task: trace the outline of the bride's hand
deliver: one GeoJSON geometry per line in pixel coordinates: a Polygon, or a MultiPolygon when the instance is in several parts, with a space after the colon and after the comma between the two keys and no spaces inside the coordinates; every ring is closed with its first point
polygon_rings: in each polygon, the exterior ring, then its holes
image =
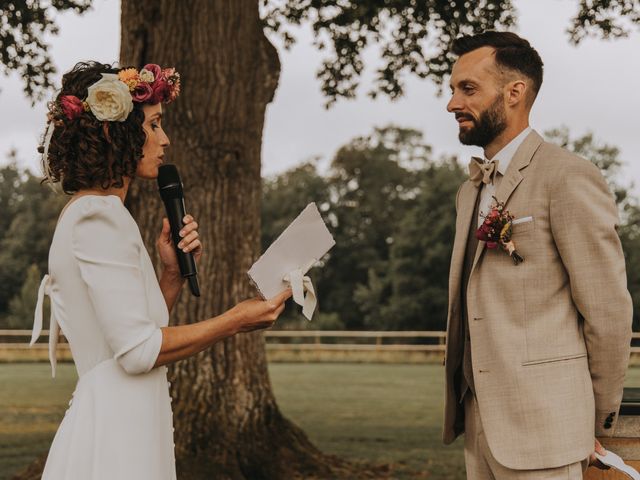
{"type": "MultiPolygon", "coordinates": [[[[177,257],[171,235],[169,222],[167,218],[163,218],[162,230],[156,242],[157,248],[165,271],[179,273],[179,269],[177,257]]],[[[186,253],[192,252],[197,263],[202,255],[202,246],[197,229],[198,224],[191,215],[186,215],[183,220],[184,225],[181,230],[182,238],[177,246],[186,253]]]]}
{"type": "Polygon", "coordinates": [[[257,297],[240,302],[230,310],[237,322],[236,327],[237,332],[247,332],[267,328],[272,326],[284,309],[286,300],[292,296],[292,289],[287,289],[267,301],[257,297]]]}

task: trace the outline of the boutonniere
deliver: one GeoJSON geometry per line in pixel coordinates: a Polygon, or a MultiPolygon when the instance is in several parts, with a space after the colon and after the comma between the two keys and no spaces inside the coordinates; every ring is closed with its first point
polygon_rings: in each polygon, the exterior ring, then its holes
{"type": "Polygon", "coordinates": [[[492,249],[500,247],[511,255],[515,265],[517,265],[525,260],[516,250],[514,242],[511,240],[513,216],[508,213],[504,208],[505,206],[503,202],[498,202],[494,196],[495,203],[491,208],[490,212],[485,215],[480,214],[484,219],[483,223],[476,232],[476,237],[480,240],[485,241],[487,248],[492,249]]]}

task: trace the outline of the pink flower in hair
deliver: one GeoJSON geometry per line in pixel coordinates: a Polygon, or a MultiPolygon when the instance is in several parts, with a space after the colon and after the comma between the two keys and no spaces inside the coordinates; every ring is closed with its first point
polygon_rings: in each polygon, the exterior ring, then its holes
{"type": "Polygon", "coordinates": [[[65,95],[61,96],[59,101],[62,110],[68,120],[73,120],[78,117],[84,112],[84,108],[82,100],[75,96],[71,95],[65,95]]]}
{"type": "Polygon", "coordinates": [[[145,102],[149,101],[153,94],[153,90],[151,84],[144,82],[140,82],[135,88],[132,94],[132,100],[136,102],[145,102]]]}
{"type": "Polygon", "coordinates": [[[156,79],[151,86],[153,93],[148,102],[152,104],[155,104],[166,101],[169,96],[169,84],[164,76],[160,75],[156,79]]]}
{"type": "Polygon", "coordinates": [[[167,81],[169,85],[168,91],[168,95],[165,101],[169,103],[175,100],[178,96],[180,92],[180,77],[179,73],[174,70],[176,69],[172,67],[170,68],[166,68],[162,70],[162,75],[167,81]]]}
{"type": "Polygon", "coordinates": [[[168,103],[172,102],[177,98],[180,93],[180,84],[178,81],[177,83],[171,84],[170,87],[169,96],[167,100],[165,101],[168,103]]]}

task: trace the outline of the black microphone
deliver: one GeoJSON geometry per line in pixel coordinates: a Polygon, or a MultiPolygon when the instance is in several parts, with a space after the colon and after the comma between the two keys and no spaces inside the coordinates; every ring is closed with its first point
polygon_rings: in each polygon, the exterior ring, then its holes
{"type": "Polygon", "coordinates": [[[182,277],[187,279],[192,294],[197,297],[201,296],[200,295],[196,266],[192,252],[186,253],[181,250],[177,246],[181,239],[179,232],[184,225],[183,220],[185,213],[185,208],[183,190],[183,186],[178,173],[176,166],[171,164],[160,165],[157,180],[161,197],[165,206],[166,213],[170,224],[171,233],[177,256],[179,267],[182,277]]]}

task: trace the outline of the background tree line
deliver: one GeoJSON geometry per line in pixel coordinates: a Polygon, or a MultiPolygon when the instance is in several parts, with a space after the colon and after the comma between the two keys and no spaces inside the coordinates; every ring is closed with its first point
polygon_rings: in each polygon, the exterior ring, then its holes
{"type": "MultiPolygon", "coordinates": [[[[170,322],[175,325],[193,322],[204,312],[224,310],[251,292],[245,272],[260,250],[260,151],[266,106],[273,100],[281,73],[279,52],[268,37],[281,36],[285,48],[296,40],[291,28],[302,24],[312,28],[315,48],[326,53],[316,73],[327,104],[356,95],[364,69],[363,51],[370,45],[378,46],[380,64],[369,95],[402,96],[407,75],[428,79],[441,86],[455,59],[448,46],[458,35],[515,28],[518,15],[512,0],[470,2],[393,0],[385,1],[330,0],[322,2],[295,0],[200,1],[197,9],[184,8],[184,1],[141,2],[121,0],[121,63],[140,66],[150,62],[175,66],[185,78],[195,79],[165,117],[175,139],[171,152],[192,192],[191,208],[210,225],[201,232],[210,254],[200,263],[203,291],[214,293],[198,300],[182,295],[170,322]],[[208,55],[184,55],[184,51],[205,51],[208,55]]],[[[424,165],[411,166],[412,157],[402,157],[402,148],[422,143],[419,135],[391,135],[387,142],[378,141],[386,136],[376,132],[368,138],[358,139],[341,149],[330,172],[319,176],[312,165],[297,176],[327,185],[323,210],[340,243],[324,266],[315,272],[324,310],[317,324],[340,323],[349,328],[400,328],[422,320],[419,328],[433,328],[427,320],[443,326],[442,306],[447,260],[451,245],[452,197],[463,169],[451,159],[433,160],[427,148],[424,165]],[[381,170],[371,174],[368,163],[381,170]]],[[[263,336],[257,333],[234,337],[169,369],[174,415],[177,468],[180,478],[291,478],[296,477],[361,478],[363,469],[320,453],[279,410],[269,382],[263,336]]],[[[5,0],[0,18],[0,73],[16,72],[23,78],[25,94],[35,102],[53,87],[55,67],[48,49],[48,38],[58,31],[55,13],[71,10],[81,13],[90,8],[93,0],[57,0],[53,2],[5,0]]],[[[27,271],[35,279],[34,265],[43,271],[47,247],[30,244],[48,244],[56,214],[30,226],[26,217],[37,218],[42,207],[60,211],[52,197],[35,204],[37,196],[11,195],[29,181],[29,175],[16,169],[18,178],[8,191],[25,218],[7,217],[16,230],[1,233],[2,254],[4,318],[20,318],[18,305],[27,301],[27,271]],[[13,264],[5,272],[3,260],[13,264]]],[[[587,36],[614,38],[623,36],[640,24],[640,14],[637,0],[578,1],[567,32],[571,43],[578,44],[587,36]]],[[[153,256],[159,205],[153,186],[139,182],[129,191],[127,203],[153,256]]],[[[633,206],[623,205],[626,223],[620,234],[634,240],[633,206]]],[[[286,185],[276,193],[283,198],[292,187],[286,173],[270,181],[286,185]]],[[[298,212],[291,201],[282,217],[272,216],[284,225],[298,212]]],[[[44,459],[40,460],[22,478],[39,478],[44,459]]],[[[268,181],[264,193],[265,213],[271,203],[268,181]]],[[[278,232],[267,223],[267,236],[278,232]]]]}
{"type": "MultiPolygon", "coordinates": [[[[336,240],[336,245],[320,267],[311,271],[319,296],[319,313],[309,328],[399,330],[444,330],[446,326],[449,264],[455,229],[455,198],[458,187],[466,179],[467,165],[454,157],[433,158],[432,150],[419,131],[390,126],[376,131],[367,137],[357,138],[337,151],[327,174],[321,175],[312,163],[306,163],[263,183],[262,240],[263,251],[308,202],[316,201],[336,240]]],[[[598,142],[591,133],[572,139],[567,127],[544,132],[547,139],[590,160],[600,168],[607,180],[619,206],[621,222],[618,230],[626,257],[628,284],[634,303],[634,330],[640,330],[640,209],[631,191],[633,185],[625,184],[621,174],[622,164],[618,148],[598,142]]],[[[293,304],[280,326],[305,328],[306,322],[293,304]]]]}
{"type": "MultiPolygon", "coordinates": [[[[444,330],[446,320],[448,271],[455,225],[455,197],[458,186],[466,179],[466,166],[454,157],[434,158],[431,148],[418,130],[389,126],[374,131],[371,135],[354,139],[338,150],[326,174],[318,172],[316,161],[309,161],[263,182],[261,243],[264,250],[309,202],[316,202],[336,241],[336,246],[311,274],[319,294],[319,311],[311,324],[307,323],[293,303],[278,326],[285,328],[416,330],[444,330]]],[[[10,163],[0,169],[0,257],[0,328],[30,328],[40,279],[47,270],[48,249],[58,215],[67,199],[40,184],[40,177],[17,167],[15,153],[9,153],[10,163]]],[[[634,328],[640,330],[640,208],[628,185],[621,183],[621,164],[618,148],[597,143],[590,133],[571,140],[567,128],[546,132],[548,139],[589,159],[601,168],[616,196],[622,220],[619,232],[626,255],[629,287],[636,307],[634,328]]]]}

